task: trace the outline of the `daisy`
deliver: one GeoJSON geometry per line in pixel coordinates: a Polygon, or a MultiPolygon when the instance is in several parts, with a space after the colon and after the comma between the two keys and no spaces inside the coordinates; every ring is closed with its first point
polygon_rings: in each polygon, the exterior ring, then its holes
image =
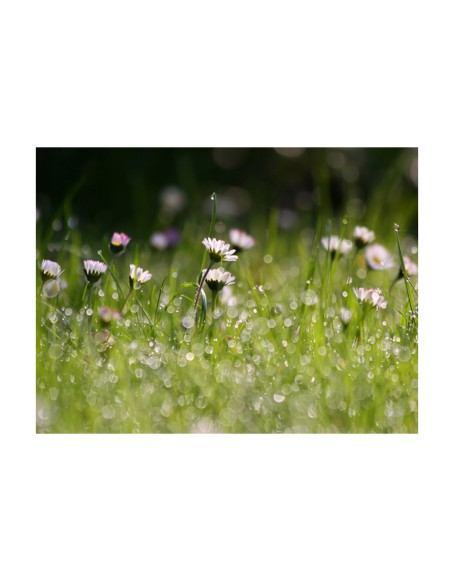
{"type": "Polygon", "coordinates": [[[418,272],[418,266],[414,263],[411,260],[408,256],[403,256],[403,259],[406,271],[408,276],[413,276],[417,274],[418,272]]]}
{"type": "Polygon", "coordinates": [[[326,251],[330,251],[333,256],[338,253],[341,255],[346,255],[352,250],[353,243],[349,240],[340,239],[338,236],[334,235],[329,237],[322,237],[321,242],[326,251]]]}
{"type": "Polygon", "coordinates": [[[234,228],[229,230],[229,236],[232,246],[236,251],[238,253],[244,250],[247,250],[253,247],[256,243],[255,239],[244,231],[234,228]]]}
{"type": "Polygon", "coordinates": [[[178,228],[170,227],[164,231],[154,232],[150,237],[149,242],[152,247],[160,251],[163,251],[169,248],[176,246],[179,241],[181,236],[178,228]]]}
{"type": "Polygon", "coordinates": [[[367,228],[363,226],[356,226],[353,231],[353,239],[358,249],[360,249],[371,243],[375,240],[375,233],[367,228]]]}
{"type": "Polygon", "coordinates": [[[113,254],[120,254],[124,252],[131,239],[124,233],[117,233],[115,232],[112,236],[110,243],[110,249],[113,254]]]}
{"type": "Polygon", "coordinates": [[[152,275],[147,270],[143,270],[141,267],[137,267],[131,263],[130,268],[129,281],[131,290],[135,285],[140,286],[151,279],[152,275]]]}
{"type": "Polygon", "coordinates": [[[41,264],[41,276],[43,281],[46,281],[50,279],[56,279],[62,274],[62,270],[59,264],[53,261],[49,260],[43,260],[41,264]]]}
{"type": "Polygon", "coordinates": [[[154,232],[150,237],[149,242],[152,247],[160,251],[167,249],[168,245],[166,234],[163,232],[154,232]]]}
{"type": "Polygon", "coordinates": [[[384,309],[387,305],[387,300],[383,297],[381,289],[376,289],[354,288],[353,291],[355,295],[358,299],[360,303],[365,304],[369,304],[378,309],[380,308],[384,309]]]}
{"type": "Polygon", "coordinates": [[[107,265],[101,261],[91,260],[84,260],[84,267],[83,269],[87,279],[88,283],[94,283],[100,280],[100,279],[107,269],[107,265]]]}
{"type": "Polygon", "coordinates": [[[387,302],[386,300],[381,293],[381,292],[378,288],[377,290],[373,290],[370,301],[373,307],[385,309],[387,306],[387,302]]]}
{"type": "Polygon", "coordinates": [[[374,245],[367,246],[365,252],[365,256],[367,264],[371,269],[376,270],[386,270],[391,268],[395,266],[394,260],[389,252],[386,248],[379,244],[372,244],[374,245]]]}
{"type": "Polygon", "coordinates": [[[361,303],[365,302],[370,296],[371,290],[367,290],[364,288],[353,288],[353,291],[355,295],[361,303]]]}
{"type": "Polygon", "coordinates": [[[238,256],[234,255],[235,249],[230,249],[230,244],[226,243],[222,240],[218,240],[214,238],[208,238],[203,239],[202,243],[205,247],[211,259],[212,263],[220,262],[235,261],[238,259],[238,256]]]}
{"type": "Polygon", "coordinates": [[[340,310],[340,318],[345,325],[349,323],[352,318],[352,312],[348,309],[344,307],[341,307],[340,310]]]}
{"type": "Polygon", "coordinates": [[[214,269],[211,269],[206,277],[205,278],[206,269],[203,272],[203,276],[209,288],[213,291],[218,292],[228,285],[232,285],[235,281],[235,277],[230,273],[222,268],[218,268],[214,269]]]}
{"type": "Polygon", "coordinates": [[[107,306],[103,306],[98,309],[98,313],[101,321],[104,324],[108,324],[113,320],[117,320],[121,318],[121,313],[117,312],[119,311],[114,310],[107,306]]]}

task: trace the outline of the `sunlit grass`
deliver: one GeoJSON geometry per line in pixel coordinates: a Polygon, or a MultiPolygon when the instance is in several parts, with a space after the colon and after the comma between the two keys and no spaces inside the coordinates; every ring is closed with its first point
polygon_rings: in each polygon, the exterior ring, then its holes
{"type": "MultiPolygon", "coordinates": [[[[321,244],[322,235],[335,234],[351,239],[355,223],[344,221],[328,229],[321,222],[315,231],[279,233],[272,214],[269,223],[250,233],[258,240],[253,248],[240,253],[238,261],[228,263],[228,269],[237,280],[218,295],[214,306],[206,284],[196,314],[193,309],[203,257],[209,265],[201,239],[215,228],[191,223],[177,249],[162,253],[131,243],[121,257],[109,253],[107,240],[102,248],[82,244],[83,233],[73,229],[65,239],[54,242],[54,257],[63,268],[58,295],[50,298],[43,293],[41,277],[37,278],[37,432],[331,432],[417,432],[417,278],[397,278],[402,253],[410,252],[397,246],[393,222],[389,226],[389,249],[396,261],[394,269],[378,270],[368,269],[363,248],[344,254],[321,244]],[[106,273],[84,293],[83,259],[100,259],[109,264],[106,273]],[[353,288],[380,288],[387,305],[385,309],[358,300],[353,288]],[[129,283],[130,264],[140,265],[154,276],[142,284],[129,283]]],[[[41,258],[48,258],[44,249],[41,258]]]]}

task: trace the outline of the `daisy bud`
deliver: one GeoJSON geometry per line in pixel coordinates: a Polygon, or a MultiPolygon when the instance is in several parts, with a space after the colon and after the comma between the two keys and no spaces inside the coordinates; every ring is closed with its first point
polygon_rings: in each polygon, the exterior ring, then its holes
{"type": "Polygon", "coordinates": [[[89,260],[84,260],[84,272],[89,283],[94,283],[100,280],[103,275],[107,269],[107,265],[101,261],[89,260]]]}
{"type": "Polygon", "coordinates": [[[112,253],[117,255],[122,254],[125,250],[131,239],[124,233],[117,233],[115,232],[112,236],[110,243],[110,249],[112,253]]]}
{"type": "Polygon", "coordinates": [[[47,281],[50,279],[56,279],[62,274],[62,270],[59,264],[53,261],[49,260],[43,260],[41,264],[41,276],[43,281],[47,281]]]}

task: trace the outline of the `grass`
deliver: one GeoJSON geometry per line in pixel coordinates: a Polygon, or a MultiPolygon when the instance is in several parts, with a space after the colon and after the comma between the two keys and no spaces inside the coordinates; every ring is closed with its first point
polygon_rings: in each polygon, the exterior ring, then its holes
{"type": "MultiPolygon", "coordinates": [[[[215,237],[228,239],[222,223],[197,221],[188,221],[177,250],[158,253],[147,246],[131,243],[122,256],[111,257],[106,236],[101,249],[95,244],[89,248],[78,229],[71,229],[65,237],[56,238],[50,248],[63,269],[61,293],[51,298],[43,295],[41,277],[37,276],[37,431],[59,433],[172,433],[215,432],[250,433],[360,433],[417,432],[417,288],[415,277],[396,280],[397,268],[379,272],[367,269],[363,251],[331,256],[320,246],[320,238],[330,232],[349,238],[356,222],[320,220],[314,230],[280,232],[273,211],[265,225],[259,217],[251,225],[251,233],[258,241],[253,249],[240,253],[238,262],[221,265],[236,276],[236,283],[223,291],[214,309],[206,286],[195,318],[193,308],[201,266],[209,264],[201,240],[212,230],[215,237]],[[110,267],[98,284],[89,286],[86,295],[82,259],[105,259],[110,267]],[[356,287],[381,288],[388,304],[385,310],[361,305],[352,290],[356,287]],[[129,293],[128,275],[130,262],[151,271],[153,279],[129,293]],[[106,324],[100,316],[101,305],[121,312],[123,317],[106,324]],[[352,318],[345,322],[346,309],[352,318]]],[[[386,243],[399,264],[403,250],[392,221],[386,243]]],[[[48,258],[51,235],[47,233],[39,247],[39,258],[48,258]]]]}

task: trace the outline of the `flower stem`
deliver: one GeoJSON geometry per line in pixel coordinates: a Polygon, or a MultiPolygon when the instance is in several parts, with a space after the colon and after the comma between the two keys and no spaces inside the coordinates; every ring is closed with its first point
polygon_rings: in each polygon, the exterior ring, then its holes
{"type": "Polygon", "coordinates": [[[206,279],[208,274],[214,263],[212,260],[211,260],[209,265],[206,270],[199,285],[194,304],[194,309],[196,312],[201,292],[203,285],[206,279]]]}
{"type": "Polygon", "coordinates": [[[129,298],[131,294],[133,289],[131,287],[125,299],[124,300],[123,304],[120,310],[120,312],[121,314],[125,306],[127,301],[129,298]]]}
{"type": "Polygon", "coordinates": [[[83,293],[81,302],[83,307],[87,291],[87,290],[89,286],[89,282],[87,281],[85,285],[83,293]]]}
{"type": "Polygon", "coordinates": [[[394,228],[395,232],[396,239],[401,265],[401,269],[403,276],[406,290],[412,315],[415,313],[415,310],[411,294],[409,282],[409,278],[407,272],[404,261],[401,247],[398,234],[399,226],[396,224],[394,228]]]}
{"type": "MultiPolygon", "coordinates": [[[[123,299],[124,295],[122,290],[115,273],[115,267],[114,260],[115,262],[115,257],[112,258],[111,264],[108,263],[104,257],[101,251],[98,251],[98,254],[106,265],[107,265],[108,269],[108,274],[111,274],[116,286],[116,288],[119,293],[121,299],[123,299]]],[[[105,285],[107,285],[107,278],[106,276],[105,285]]]]}
{"type": "Polygon", "coordinates": [[[146,317],[150,325],[153,327],[154,325],[150,317],[142,304],[137,297],[137,295],[136,294],[135,298],[139,306],[146,317]]]}
{"type": "Polygon", "coordinates": [[[212,292],[212,298],[211,309],[212,317],[214,313],[217,306],[217,301],[219,293],[219,292],[213,289],[212,292]]]}

